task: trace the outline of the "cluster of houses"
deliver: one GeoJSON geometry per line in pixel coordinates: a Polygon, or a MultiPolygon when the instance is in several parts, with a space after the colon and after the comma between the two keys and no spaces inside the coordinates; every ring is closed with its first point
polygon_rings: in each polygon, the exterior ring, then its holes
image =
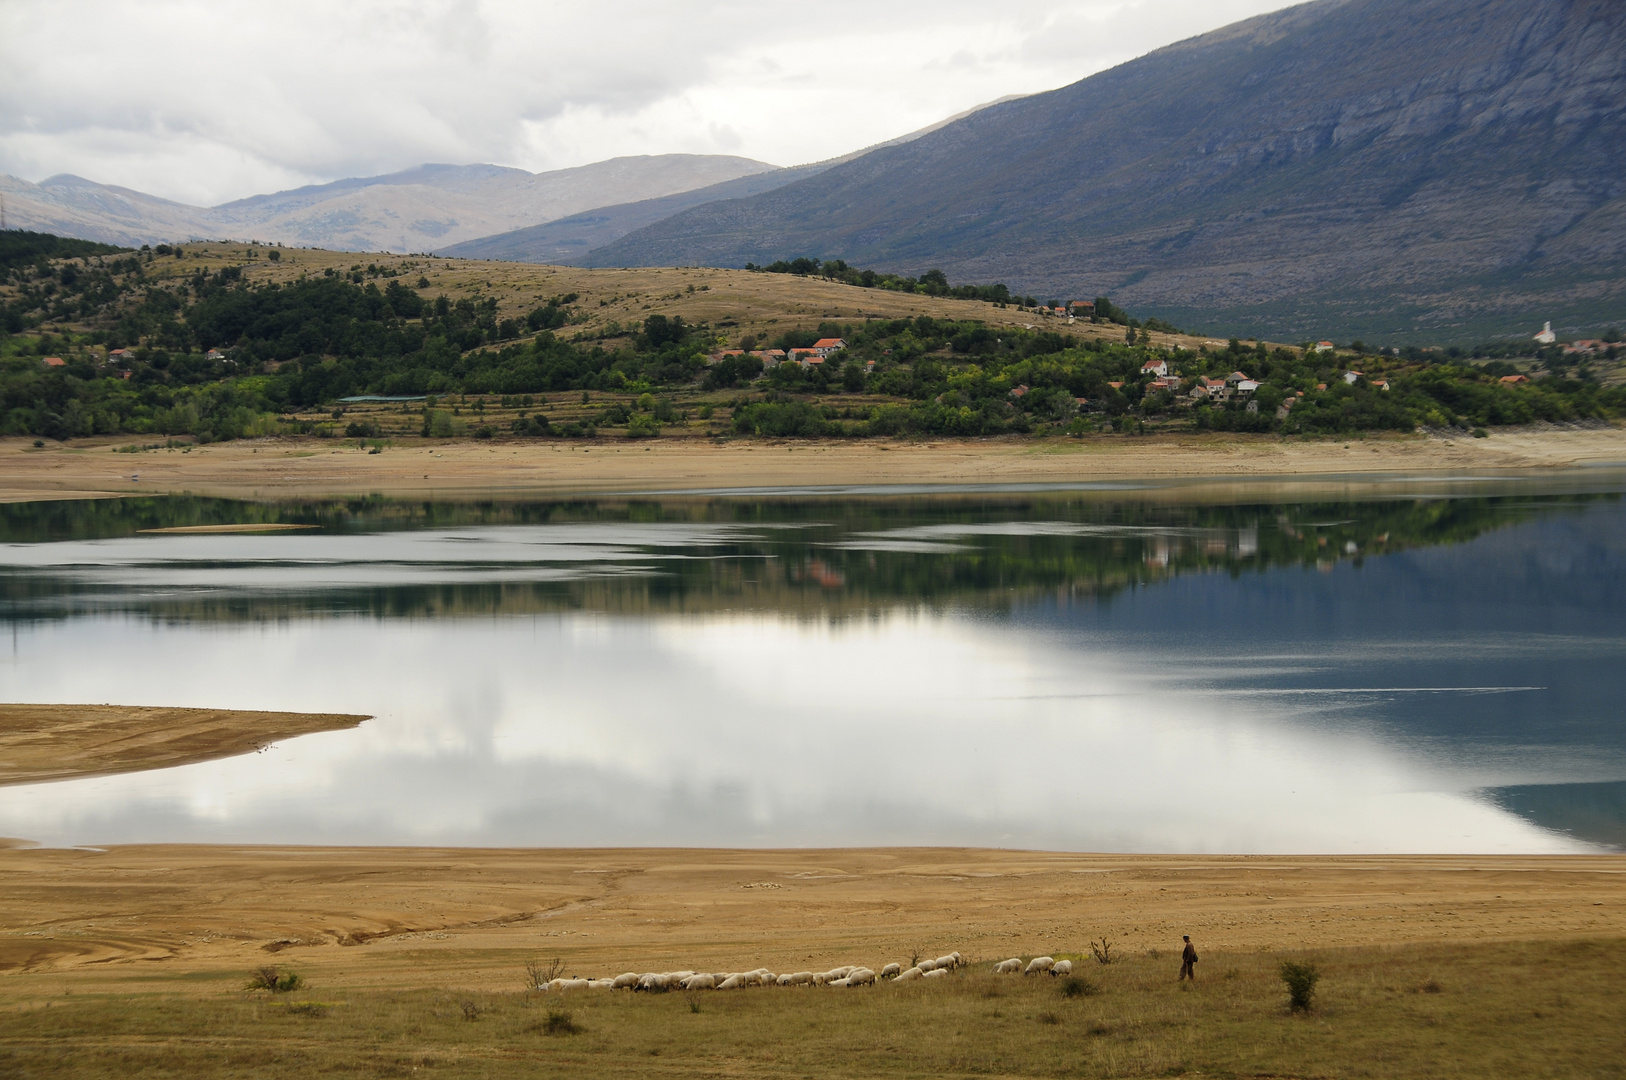
{"type": "MultiPolygon", "coordinates": [[[[116,348],[108,351],[105,362],[111,365],[126,367],[123,378],[130,379],[132,374],[127,366],[136,360],[135,351],[127,348],[116,348]]],[[[66,367],[66,362],[62,357],[48,356],[41,359],[46,368],[66,367]]],[[[227,353],[218,349],[209,349],[205,358],[211,361],[226,361],[230,359],[227,353]]],[[[91,358],[95,360],[95,353],[91,352],[91,358]]]]}
{"type": "MultiPolygon", "coordinates": [[[[707,360],[713,364],[729,358],[748,355],[761,360],[765,368],[772,368],[786,362],[795,363],[805,368],[813,368],[823,364],[828,359],[846,348],[846,342],[840,338],[821,338],[809,347],[786,350],[774,349],[751,350],[727,349],[709,355],[707,360]]],[[[868,364],[873,367],[873,360],[868,364]]]]}
{"type": "MultiPolygon", "coordinates": [[[[1217,403],[1243,402],[1246,412],[1258,412],[1258,406],[1254,396],[1261,384],[1241,371],[1234,371],[1223,378],[1199,377],[1193,381],[1182,403],[1192,405],[1204,402],[1217,403]]],[[[1141,371],[1143,376],[1153,376],[1147,387],[1147,393],[1165,390],[1177,395],[1184,387],[1184,380],[1170,369],[1166,361],[1161,359],[1144,362],[1141,371]]],[[[1362,372],[1351,370],[1343,373],[1341,379],[1350,386],[1365,379],[1373,389],[1383,392],[1391,390],[1387,379],[1370,379],[1362,372]]],[[[1304,397],[1304,391],[1296,391],[1279,406],[1276,412],[1277,419],[1284,419],[1296,403],[1304,397]]],[[[1321,392],[1328,387],[1323,382],[1315,388],[1321,392]]],[[[1114,389],[1121,388],[1121,383],[1112,383],[1114,389]]],[[[1515,377],[1522,382],[1523,376],[1515,377]]]]}

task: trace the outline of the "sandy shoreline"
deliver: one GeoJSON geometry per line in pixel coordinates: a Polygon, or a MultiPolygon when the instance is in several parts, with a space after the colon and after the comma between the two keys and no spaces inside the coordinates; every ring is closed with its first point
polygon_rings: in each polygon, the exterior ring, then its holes
{"type": "Polygon", "coordinates": [[[246,440],[192,448],[117,452],[129,439],[108,438],[35,448],[29,439],[0,439],[0,502],[174,493],[260,499],[377,494],[402,497],[514,497],[551,494],[710,491],[718,489],[864,485],[1061,484],[1143,480],[1375,477],[1424,473],[1495,473],[1626,466],[1626,426],[1579,429],[1515,430],[1487,437],[1355,436],[1346,441],[1234,436],[1099,437],[1087,440],[880,442],[661,441],[529,442],[502,441],[408,442],[373,455],[343,440],[297,439],[246,440]]]}

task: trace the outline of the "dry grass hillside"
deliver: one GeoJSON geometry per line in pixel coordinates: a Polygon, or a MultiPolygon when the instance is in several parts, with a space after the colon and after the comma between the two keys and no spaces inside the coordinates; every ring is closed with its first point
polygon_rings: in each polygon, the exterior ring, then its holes
{"type": "MultiPolygon", "coordinates": [[[[749,334],[761,339],[793,330],[816,330],[821,322],[930,315],[935,318],[980,320],[991,326],[1032,327],[1084,338],[1123,339],[1123,327],[1067,321],[980,301],[945,299],[845,285],[819,279],[738,270],[694,267],[595,269],[426,256],[368,255],[312,249],[278,249],[278,262],[267,258],[271,249],[238,243],[186,244],[186,259],[158,259],[147,270],[150,280],[188,278],[200,268],[246,264],[245,276],[252,282],[286,281],[328,270],[364,273],[364,280],[384,280],[369,273],[369,267],[399,274],[410,283],[426,277],[431,287],[421,292],[427,299],[489,297],[498,300],[500,318],[520,318],[552,297],[577,293],[574,306],[584,319],[558,332],[566,336],[583,332],[615,340],[615,328],[632,328],[651,315],[681,316],[685,321],[709,323],[734,342],[749,334]]],[[[1155,333],[1154,344],[1195,348],[1211,339],[1193,335],[1155,333]]]]}

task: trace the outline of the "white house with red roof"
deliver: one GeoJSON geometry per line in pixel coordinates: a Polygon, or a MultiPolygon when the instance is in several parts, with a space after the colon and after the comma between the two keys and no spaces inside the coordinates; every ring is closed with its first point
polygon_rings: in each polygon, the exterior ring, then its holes
{"type": "Polygon", "coordinates": [[[835,353],[843,350],[847,347],[843,338],[822,338],[815,342],[812,348],[821,359],[826,358],[835,353]]]}
{"type": "Polygon", "coordinates": [[[1141,369],[1142,375],[1150,374],[1160,378],[1167,377],[1169,373],[1169,368],[1165,359],[1155,359],[1144,362],[1141,369]]]}

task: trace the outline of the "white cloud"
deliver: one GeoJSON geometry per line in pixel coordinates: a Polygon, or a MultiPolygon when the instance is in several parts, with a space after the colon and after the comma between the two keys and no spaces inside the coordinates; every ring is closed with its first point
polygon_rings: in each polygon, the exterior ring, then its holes
{"type": "Polygon", "coordinates": [[[163,0],[65,4],[57,0],[7,0],[0,10],[0,169],[31,180],[66,171],[188,202],[210,204],[276,188],[402,169],[425,161],[490,162],[541,171],[634,153],[736,153],[785,165],[822,159],[891,138],[995,97],[1055,88],[1156,47],[1276,7],[1276,0],[1054,0],[1011,10],[962,0],[652,4],[644,0],[601,0],[593,5],[466,0],[239,3],[163,0]]]}

